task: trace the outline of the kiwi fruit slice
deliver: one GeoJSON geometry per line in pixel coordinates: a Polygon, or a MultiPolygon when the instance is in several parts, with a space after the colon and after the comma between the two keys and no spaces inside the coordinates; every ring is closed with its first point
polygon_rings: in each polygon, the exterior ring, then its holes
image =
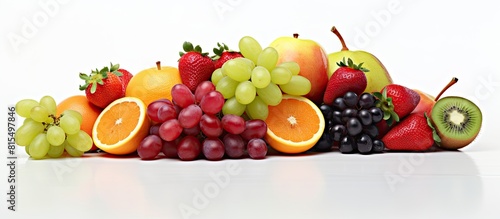
{"type": "Polygon", "coordinates": [[[439,146],[445,149],[455,150],[466,146],[474,140],[480,131],[482,123],[482,114],[478,106],[466,98],[455,96],[448,96],[438,100],[433,107],[431,113],[431,120],[435,129],[436,129],[437,133],[441,139],[439,146]]]}

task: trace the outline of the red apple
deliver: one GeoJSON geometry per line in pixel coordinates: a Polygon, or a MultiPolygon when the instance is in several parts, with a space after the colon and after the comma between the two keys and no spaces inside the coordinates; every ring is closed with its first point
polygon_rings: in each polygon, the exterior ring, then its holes
{"type": "Polygon", "coordinates": [[[277,50],[279,55],[278,64],[283,62],[294,61],[300,65],[300,73],[298,74],[307,78],[311,83],[311,90],[305,97],[319,105],[322,101],[324,92],[328,82],[328,62],[326,53],[318,43],[312,40],[306,39],[299,39],[298,34],[294,34],[293,37],[280,37],[275,40],[269,45],[277,50]]]}
{"type": "Polygon", "coordinates": [[[414,110],[413,109],[412,113],[426,113],[428,117],[429,115],[430,117],[432,109],[436,102],[446,90],[458,81],[458,78],[453,77],[452,79],[435,98],[432,96],[426,93],[416,89],[414,89],[420,96],[420,100],[418,104],[414,110]]]}
{"type": "Polygon", "coordinates": [[[414,110],[413,109],[412,113],[427,113],[428,117],[430,115],[432,108],[436,102],[434,97],[428,94],[417,89],[413,89],[420,95],[420,100],[418,104],[414,110]]]}

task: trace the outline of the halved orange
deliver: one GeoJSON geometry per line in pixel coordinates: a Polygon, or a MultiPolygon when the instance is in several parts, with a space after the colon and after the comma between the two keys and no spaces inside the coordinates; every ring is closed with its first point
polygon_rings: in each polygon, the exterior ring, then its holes
{"type": "Polygon", "coordinates": [[[312,101],[304,97],[287,95],[283,95],[282,101],[277,106],[269,106],[269,115],[265,121],[268,128],[265,139],[269,145],[278,151],[292,154],[304,152],[313,147],[320,139],[325,127],[325,121],[321,111],[312,101]]]}
{"type": "Polygon", "coordinates": [[[103,110],[97,119],[92,130],[92,135],[95,145],[102,150],[111,154],[120,155],[128,154],[135,152],[141,141],[147,136],[149,129],[149,121],[147,118],[145,102],[135,97],[124,97],[114,101],[103,110]]]}

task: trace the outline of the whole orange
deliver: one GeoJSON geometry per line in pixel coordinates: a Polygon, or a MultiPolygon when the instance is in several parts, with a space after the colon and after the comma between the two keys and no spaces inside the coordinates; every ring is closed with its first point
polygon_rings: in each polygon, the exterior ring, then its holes
{"type": "MultiPolygon", "coordinates": [[[[71,96],[62,101],[58,104],[56,113],[59,115],[63,112],[68,109],[74,110],[78,112],[82,115],[82,120],[81,129],[91,136],[92,136],[92,130],[95,122],[100,113],[103,110],[99,108],[90,103],[84,95],[74,95],[76,96],[71,96]]],[[[95,145],[89,150],[92,151],[97,150],[97,147],[95,145]]]]}
{"type": "Polygon", "coordinates": [[[168,66],[161,66],[161,62],[157,62],[155,67],[143,70],[136,74],[132,78],[127,86],[126,93],[125,95],[128,97],[134,97],[138,98],[143,101],[146,106],[147,106],[152,102],[156,100],[165,98],[171,100],[171,89],[174,85],[182,83],[178,69],[174,67],[168,66]]]}

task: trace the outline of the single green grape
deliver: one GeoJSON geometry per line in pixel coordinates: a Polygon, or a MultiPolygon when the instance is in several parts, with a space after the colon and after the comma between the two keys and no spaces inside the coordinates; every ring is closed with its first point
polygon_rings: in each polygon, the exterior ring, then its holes
{"type": "Polygon", "coordinates": [[[224,104],[222,110],[223,115],[232,114],[240,116],[245,112],[246,106],[246,105],[239,103],[236,99],[236,97],[232,97],[232,98],[227,99],[224,104]]]}
{"type": "Polygon", "coordinates": [[[247,115],[252,119],[258,119],[265,120],[268,116],[269,112],[268,105],[264,102],[262,100],[260,97],[261,96],[256,96],[254,100],[254,101],[247,105],[246,110],[247,115]]]}
{"type": "Polygon", "coordinates": [[[70,114],[66,115],[64,115],[60,117],[59,124],[59,126],[63,129],[65,133],[69,135],[77,133],[80,129],[80,124],[79,120],[70,114]]]}
{"type": "Polygon", "coordinates": [[[49,143],[54,146],[59,146],[63,143],[66,138],[66,134],[62,128],[58,126],[50,126],[47,131],[47,136],[46,136],[49,143]]]}
{"type": "Polygon", "coordinates": [[[271,83],[266,87],[257,89],[257,93],[264,103],[271,106],[275,106],[279,104],[281,102],[282,98],[282,92],[278,85],[274,84],[275,83],[271,83]]]}
{"type": "Polygon", "coordinates": [[[216,86],[216,90],[220,92],[224,97],[226,99],[228,99],[234,96],[235,90],[239,83],[228,76],[225,76],[219,80],[216,86]]]}
{"type": "Polygon", "coordinates": [[[90,150],[93,144],[93,140],[92,139],[85,131],[81,130],[80,129],[77,133],[69,135],[67,135],[67,139],[66,140],[70,146],[71,145],[74,148],[80,151],[84,151],[83,152],[90,150]]]}
{"type": "Polygon", "coordinates": [[[62,144],[58,146],[50,145],[49,151],[47,153],[48,156],[52,158],[56,158],[61,157],[64,152],[65,148],[62,144]]]}
{"type": "Polygon", "coordinates": [[[232,79],[239,82],[247,81],[250,79],[252,72],[252,68],[243,60],[241,60],[245,58],[237,58],[226,61],[223,65],[222,70],[223,74],[228,76],[232,79]]]}
{"type": "Polygon", "coordinates": [[[256,66],[252,71],[251,80],[252,84],[257,88],[263,88],[268,86],[268,85],[271,81],[271,76],[269,71],[264,67],[260,66],[256,66]]]}
{"type": "Polygon", "coordinates": [[[30,145],[30,144],[36,136],[44,131],[44,125],[31,119],[29,121],[25,121],[21,127],[17,130],[14,137],[15,139],[15,143],[20,146],[26,146],[30,145]]]}
{"type": "Polygon", "coordinates": [[[281,67],[276,67],[270,72],[271,76],[271,80],[273,83],[281,85],[281,84],[285,84],[289,83],[292,77],[292,73],[287,68],[281,67]]]}
{"type": "Polygon", "coordinates": [[[75,157],[80,157],[85,153],[82,151],[78,150],[69,144],[68,141],[64,141],[64,143],[62,144],[64,147],[64,149],[70,156],[75,157]]]}
{"type": "Polygon", "coordinates": [[[236,88],[235,93],[235,97],[238,102],[244,105],[248,104],[253,101],[256,95],[256,89],[252,82],[248,81],[242,81],[244,82],[240,82],[236,88]]]}
{"type": "Polygon", "coordinates": [[[34,120],[30,118],[26,118],[25,120],[24,118],[23,125],[28,123],[35,122],[37,121],[34,121],[34,120]]]}
{"type": "Polygon", "coordinates": [[[56,113],[57,108],[57,104],[54,98],[50,96],[43,96],[40,100],[39,102],[41,106],[43,106],[47,109],[49,114],[55,115],[56,113]]]}
{"type": "Polygon", "coordinates": [[[289,83],[281,85],[280,86],[281,90],[287,94],[300,96],[305,95],[309,93],[311,89],[311,85],[310,81],[306,78],[300,75],[293,75],[289,83]]]}
{"type": "Polygon", "coordinates": [[[63,111],[62,115],[69,115],[78,119],[79,123],[81,124],[83,120],[83,117],[81,113],[75,110],[68,109],[64,111],[63,111]]]}
{"type": "Polygon", "coordinates": [[[85,153],[82,151],[78,150],[70,145],[66,140],[63,144],[65,150],[70,156],[75,157],[80,157],[85,153]]]}
{"type": "Polygon", "coordinates": [[[212,83],[216,86],[218,82],[221,78],[225,76],[223,73],[221,68],[216,69],[213,73],[212,72],[211,79],[212,83]]]}
{"type": "Polygon", "coordinates": [[[16,113],[20,116],[26,118],[30,118],[30,115],[32,108],[39,105],[38,101],[31,99],[25,99],[18,101],[15,106],[16,113]]]}
{"type": "Polygon", "coordinates": [[[258,65],[256,66],[261,66],[265,67],[268,71],[272,71],[275,68],[278,61],[279,56],[277,51],[275,48],[271,47],[267,47],[260,53],[256,64],[258,65]]]}
{"type": "Polygon", "coordinates": [[[300,72],[300,67],[298,63],[293,61],[288,61],[290,62],[284,62],[278,65],[280,67],[284,67],[288,69],[292,74],[293,75],[298,75],[300,72]]]}
{"type": "Polygon", "coordinates": [[[242,63],[245,63],[252,69],[256,67],[256,64],[251,60],[247,58],[243,57],[242,58],[240,58],[242,57],[236,58],[242,61],[242,63]]]}
{"type": "Polygon", "coordinates": [[[244,57],[249,59],[256,63],[261,52],[262,52],[262,48],[260,44],[253,37],[247,36],[245,36],[240,39],[238,46],[239,44],[239,49],[241,53],[244,57]]]}
{"type": "Polygon", "coordinates": [[[33,120],[41,123],[42,122],[46,122],[49,116],[49,111],[43,106],[38,105],[33,107],[30,112],[30,118],[34,119],[33,120]]]}
{"type": "Polygon", "coordinates": [[[40,159],[44,158],[47,154],[49,150],[50,146],[49,142],[47,141],[46,134],[44,133],[39,133],[31,142],[29,146],[29,154],[32,158],[36,159],[40,159]]]}

